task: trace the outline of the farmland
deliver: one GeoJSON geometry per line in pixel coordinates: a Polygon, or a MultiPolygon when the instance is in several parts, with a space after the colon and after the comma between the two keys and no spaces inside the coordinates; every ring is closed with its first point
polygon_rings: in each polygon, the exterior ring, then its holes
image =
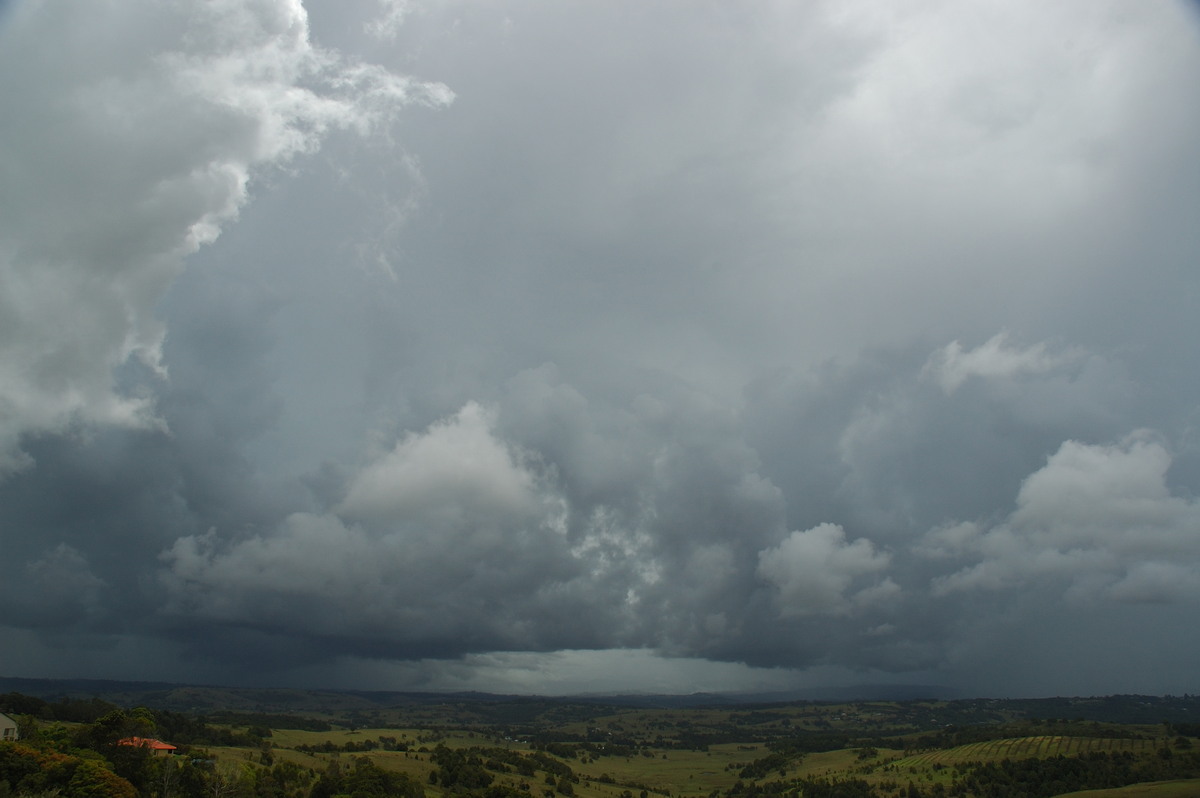
{"type": "MultiPolygon", "coordinates": [[[[867,794],[884,796],[973,794],[954,790],[955,783],[980,766],[1027,760],[1057,761],[1085,757],[1129,757],[1133,761],[1156,761],[1165,742],[1151,727],[1143,737],[1075,737],[1052,735],[1005,738],[908,754],[904,748],[857,747],[780,756],[764,743],[727,743],[708,746],[703,750],[649,747],[614,757],[582,747],[555,745],[553,755],[534,745],[461,730],[435,734],[419,729],[368,729],[325,733],[278,731],[270,746],[274,761],[288,761],[318,773],[333,764],[347,767],[356,755],[339,751],[315,752],[322,747],[359,747],[372,741],[396,740],[410,751],[371,750],[366,756],[383,769],[402,773],[426,786],[426,795],[459,793],[437,787],[439,750],[450,750],[479,763],[491,778],[488,785],[549,798],[560,794],[585,798],[618,798],[645,793],[684,798],[782,792],[803,795],[799,784],[822,781],[863,784],[867,794]],[[754,774],[754,763],[772,760],[771,770],[754,774]],[[557,764],[555,770],[545,767],[547,761],[557,764]]],[[[247,748],[215,749],[220,761],[252,764],[261,757],[247,748]]]]}
{"type": "MultiPolygon", "coordinates": [[[[1098,798],[1140,794],[1159,798],[1200,793],[1200,730],[1185,720],[1200,710],[1196,699],[1087,699],[1038,705],[1006,701],[874,701],[676,706],[631,706],[613,702],[474,696],[425,697],[387,705],[353,696],[343,705],[324,695],[311,712],[264,702],[197,712],[123,708],[99,699],[21,704],[40,713],[24,714],[25,743],[62,756],[107,756],[115,774],[129,782],[140,798],[354,798],[479,796],[483,798],[757,798],[761,796],[991,797],[1029,795],[1054,796],[1089,787],[1141,791],[1092,793],[1098,798]],[[158,735],[180,746],[186,757],[139,762],[112,744],[116,735],[158,735]],[[1075,708],[1076,717],[1047,716],[1042,710],[1060,710],[1075,708]],[[88,711],[104,715],[71,719],[64,716],[88,711]]],[[[10,760],[6,777],[0,750],[0,794],[33,795],[10,760]]],[[[66,788],[63,798],[131,798],[135,796],[75,796],[66,788]]]]}

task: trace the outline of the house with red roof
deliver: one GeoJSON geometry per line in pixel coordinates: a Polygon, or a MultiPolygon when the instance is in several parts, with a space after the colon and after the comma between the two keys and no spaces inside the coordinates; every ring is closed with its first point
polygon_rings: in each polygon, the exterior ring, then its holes
{"type": "Polygon", "coordinates": [[[135,737],[124,738],[118,741],[118,745],[124,745],[141,747],[149,749],[152,755],[159,756],[172,754],[177,750],[176,746],[170,744],[154,738],[135,737]]]}

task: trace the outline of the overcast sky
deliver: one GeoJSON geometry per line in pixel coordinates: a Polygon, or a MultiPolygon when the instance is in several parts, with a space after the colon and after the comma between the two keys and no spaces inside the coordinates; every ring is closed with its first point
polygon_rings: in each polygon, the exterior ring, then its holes
{"type": "Polygon", "coordinates": [[[136,678],[210,683],[523,692],[757,690],[860,683],[940,684],[970,696],[1200,691],[1200,121],[1200,9],[1188,2],[869,0],[789,3],[323,0],[6,0],[0,6],[0,655],[6,676],[136,678]]]}

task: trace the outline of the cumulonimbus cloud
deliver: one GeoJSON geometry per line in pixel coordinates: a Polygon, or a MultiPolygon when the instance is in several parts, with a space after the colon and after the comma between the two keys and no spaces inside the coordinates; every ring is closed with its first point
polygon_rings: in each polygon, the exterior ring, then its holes
{"type": "Polygon", "coordinates": [[[402,440],[351,478],[346,498],[333,513],[293,513],[276,530],[225,544],[214,533],[181,538],[163,555],[171,612],[223,623],[270,624],[301,636],[368,640],[380,635],[400,652],[540,648],[568,645],[571,635],[559,637],[527,619],[552,615],[549,605],[578,603],[581,580],[588,579],[565,536],[563,502],[535,464],[522,462],[519,451],[496,437],[491,412],[471,402],[458,413],[402,440]]]}
{"type": "Polygon", "coordinates": [[[328,513],[295,513],[273,530],[231,541],[213,532],[179,538],[163,554],[162,583],[169,598],[165,615],[228,624],[270,627],[353,652],[358,641],[387,640],[390,655],[403,658],[489,651],[646,646],[692,656],[715,641],[735,641],[771,618],[757,618],[750,607],[763,589],[772,593],[779,617],[787,621],[850,615],[899,598],[900,587],[884,576],[892,558],[865,539],[847,540],[843,529],[830,523],[780,538],[768,509],[779,500],[775,490],[732,472],[729,486],[708,471],[718,464],[677,461],[655,445],[646,450],[652,475],[634,514],[626,501],[593,503],[577,498],[553,465],[501,437],[496,412],[471,401],[455,414],[430,425],[424,432],[406,434],[349,478],[344,499],[328,513]],[[697,529],[697,510],[711,515],[712,530],[697,529]],[[701,500],[686,490],[699,477],[706,495],[701,500]],[[723,539],[735,527],[745,539],[741,546],[723,539]]]}
{"type": "Polygon", "coordinates": [[[192,2],[19,3],[0,32],[0,91],[7,107],[0,123],[0,441],[0,474],[29,461],[19,448],[23,433],[56,431],[76,422],[144,426],[159,424],[149,390],[119,380],[113,370],[132,362],[148,367],[150,381],[166,376],[160,352],[165,331],[154,306],[182,269],[184,257],[214,239],[247,201],[253,176],[315,149],[330,130],[349,128],[366,134],[408,104],[443,105],[453,97],[444,85],[416,81],[372,65],[351,61],[310,42],[307,15],[299,0],[192,2]]]}
{"type": "MultiPolygon", "coordinates": [[[[767,6],[521,2],[486,4],[319,0],[292,0],[27,0],[8,4],[0,39],[0,369],[0,547],[13,578],[0,587],[0,644],[24,657],[28,674],[68,667],[53,645],[111,644],[111,676],[168,662],[169,677],[266,681],[300,663],[444,663],[455,657],[541,661],[556,650],[614,649],[777,668],[788,675],[815,664],[898,672],[960,664],[974,636],[978,662],[1006,663],[1001,625],[1069,650],[1025,665],[1075,681],[1072,665],[1114,652],[1111,637],[1158,625],[1142,649],[1184,641],[1198,567],[1188,534],[1196,480],[1194,334],[1196,165],[1195,32],[1176,4],[1010,2],[973,9],[947,0],[888,6],[870,0],[767,6]],[[449,91],[396,73],[435,75],[461,92],[451,113],[413,113],[412,103],[445,104],[449,91]],[[421,212],[391,199],[419,167],[421,212]],[[344,265],[374,257],[390,275],[344,265]]],[[[1196,645],[1174,646],[1178,681],[1155,677],[1153,689],[1188,687],[1196,645]]]]}

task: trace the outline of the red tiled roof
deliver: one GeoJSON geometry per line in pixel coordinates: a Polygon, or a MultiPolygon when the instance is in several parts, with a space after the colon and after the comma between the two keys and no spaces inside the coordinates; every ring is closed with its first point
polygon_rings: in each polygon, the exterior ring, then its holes
{"type": "Polygon", "coordinates": [[[124,745],[145,747],[156,751],[160,750],[165,751],[176,750],[176,746],[171,745],[160,740],[152,738],[135,737],[120,739],[117,744],[124,745]]]}

